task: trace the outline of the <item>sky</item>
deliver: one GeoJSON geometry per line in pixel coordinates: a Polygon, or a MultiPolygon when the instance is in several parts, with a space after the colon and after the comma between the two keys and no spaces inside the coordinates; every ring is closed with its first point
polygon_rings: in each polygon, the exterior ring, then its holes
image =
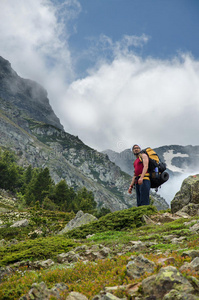
{"type": "Polygon", "coordinates": [[[0,56],[10,61],[13,68],[19,76],[37,81],[47,90],[50,103],[66,132],[77,136],[87,145],[99,151],[110,149],[119,152],[131,147],[135,142],[143,147],[156,147],[173,144],[182,145],[199,145],[198,135],[199,123],[199,0],[193,0],[14,0],[0,0],[0,56]]]}

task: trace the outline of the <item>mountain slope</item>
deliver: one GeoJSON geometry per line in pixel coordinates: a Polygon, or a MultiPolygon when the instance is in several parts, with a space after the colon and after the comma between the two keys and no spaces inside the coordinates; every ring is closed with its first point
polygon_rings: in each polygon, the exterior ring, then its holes
{"type": "MultiPolygon", "coordinates": [[[[80,140],[76,137],[65,132],[57,117],[50,106],[46,91],[36,83],[19,77],[16,72],[12,70],[10,63],[2,58],[0,58],[0,102],[1,106],[0,115],[0,146],[13,150],[19,156],[21,165],[26,165],[31,164],[35,167],[48,167],[55,182],[65,179],[67,183],[77,189],[84,186],[93,192],[99,207],[104,206],[111,209],[113,211],[127,208],[135,205],[135,191],[131,197],[126,193],[131,180],[131,176],[123,172],[120,168],[110,161],[107,155],[98,152],[87,146],[80,140]]],[[[163,209],[168,207],[166,202],[160,198],[154,202],[158,209],[163,209]]]]}

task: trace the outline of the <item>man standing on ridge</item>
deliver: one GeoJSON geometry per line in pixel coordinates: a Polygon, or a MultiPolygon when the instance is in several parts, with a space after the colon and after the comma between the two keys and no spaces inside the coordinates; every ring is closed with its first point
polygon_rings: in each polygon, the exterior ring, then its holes
{"type": "Polygon", "coordinates": [[[132,150],[136,158],[134,162],[134,175],[131,183],[128,190],[128,193],[132,193],[133,186],[135,185],[137,200],[137,206],[148,205],[150,204],[149,197],[150,190],[151,184],[148,171],[149,161],[147,154],[143,153],[139,153],[141,152],[141,148],[139,145],[135,144],[132,148],[132,150]]]}

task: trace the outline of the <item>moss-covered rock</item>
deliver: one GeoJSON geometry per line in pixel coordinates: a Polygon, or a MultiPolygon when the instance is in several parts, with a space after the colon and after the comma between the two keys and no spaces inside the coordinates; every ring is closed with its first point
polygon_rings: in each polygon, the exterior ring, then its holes
{"type": "Polygon", "coordinates": [[[196,174],[198,175],[190,176],[184,180],[182,184],[179,192],[177,192],[174,198],[171,202],[171,212],[174,213],[178,211],[190,203],[192,203],[199,204],[199,174],[196,174]]]}
{"type": "Polygon", "coordinates": [[[167,266],[169,267],[161,268],[159,272],[156,276],[149,277],[143,280],[142,285],[143,290],[144,294],[150,297],[154,297],[154,299],[161,300],[168,293],[172,290],[174,289],[178,291],[178,293],[184,293],[189,294],[193,292],[194,292],[194,290],[192,286],[189,282],[176,268],[172,266],[167,266]]]}

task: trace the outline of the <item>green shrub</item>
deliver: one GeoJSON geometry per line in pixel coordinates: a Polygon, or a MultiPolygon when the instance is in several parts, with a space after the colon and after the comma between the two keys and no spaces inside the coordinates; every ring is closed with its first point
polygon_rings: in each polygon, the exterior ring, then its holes
{"type": "Polygon", "coordinates": [[[30,240],[23,242],[19,242],[18,244],[7,247],[0,248],[0,266],[2,266],[23,260],[39,260],[52,258],[56,258],[57,255],[63,252],[68,252],[73,248],[77,246],[75,242],[68,239],[64,239],[63,237],[59,236],[54,236],[56,237],[40,238],[34,240],[30,240]]]}
{"type": "Polygon", "coordinates": [[[30,232],[31,228],[31,227],[27,226],[29,227],[24,227],[18,228],[14,227],[0,228],[0,240],[3,239],[7,240],[16,239],[20,239],[22,238],[30,232]]]}
{"type": "Polygon", "coordinates": [[[99,221],[95,221],[86,225],[76,228],[67,233],[67,236],[71,238],[85,238],[87,235],[92,234],[99,232],[101,232],[113,230],[117,231],[130,229],[139,227],[143,225],[144,223],[142,219],[143,214],[144,215],[150,215],[156,213],[157,213],[157,209],[155,207],[151,206],[144,206],[140,207],[135,207],[128,209],[108,214],[100,218],[99,221]]]}

